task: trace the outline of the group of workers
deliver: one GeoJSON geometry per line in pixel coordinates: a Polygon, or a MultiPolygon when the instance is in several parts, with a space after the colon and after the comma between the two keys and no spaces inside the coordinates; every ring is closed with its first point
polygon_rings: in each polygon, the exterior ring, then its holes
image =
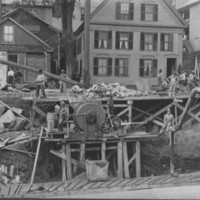
{"type": "Polygon", "coordinates": [[[21,72],[20,72],[18,68],[17,67],[16,71],[13,71],[13,70],[11,67],[8,71],[7,77],[8,79],[8,84],[21,83],[21,80],[23,76],[21,72]]]}
{"type": "Polygon", "coordinates": [[[199,80],[195,74],[195,72],[193,71],[188,75],[187,73],[182,71],[179,75],[175,72],[166,79],[162,78],[164,77],[162,69],[160,69],[157,77],[158,83],[158,85],[166,88],[168,85],[169,83],[169,97],[174,97],[175,93],[175,91],[178,85],[182,88],[187,85],[189,93],[193,88],[198,86],[198,82],[199,80]]]}

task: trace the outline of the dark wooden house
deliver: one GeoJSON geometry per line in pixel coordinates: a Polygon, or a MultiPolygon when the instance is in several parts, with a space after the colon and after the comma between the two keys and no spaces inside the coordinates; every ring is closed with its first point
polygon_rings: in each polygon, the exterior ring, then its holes
{"type": "MultiPolygon", "coordinates": [[[[19,8],[4,15],[0,24],[0,52],[6,53],[8,60],[14,62],[21,64],[27,65],[31,67],[54,73],[58,72],[57,71],[60,58],[60,46],[59,44],[61,33],[60,31],[37,16],[26,10],[21,8],[19,8]]],[[[23,71],[24,77],[24,82],[31,82],[35,80],[37,74],[33,73],[34,72],[23,71]]]]}

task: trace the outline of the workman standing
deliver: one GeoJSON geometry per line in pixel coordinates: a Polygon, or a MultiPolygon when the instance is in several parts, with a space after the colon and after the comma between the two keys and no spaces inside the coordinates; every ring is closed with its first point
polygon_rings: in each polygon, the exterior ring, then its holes
{"type": "Polygon", "coordinates": [[[8,84],[13,84],[14,80],[14,72],[11,67],[8,72],[8,84]]]}
{"type": "Polygon", "coordinates": [[[169,133],[173,130],[174,124],[174,117],[172,113],[171,112],[170,108],[167,108],[167,112],[164,116],[164,125],[160,132],[160,134],[164,133],[165,132],[167,134],[171,134],[169,133]]]}
{"type": "MultiPolygon", "coordinates": [[[[66,83],[65,82],[60,80],[59,82],[60,86],[60,92],[63,93],[65,92],[66,88],[66,83]]],[[[66,75],[64,70],[61,70],[61,72],[60,77],[65,79],[69,79],[69,76],[68,78],[67,73],[66,75]]]]}
{"type": "Polygon", "coordinates": [[[15,79],[15,83],[21,83],[21,79],[23,76],[21,72],[20,72],[18,68],[17,67],[15,74],[14,75],[15,79]]]}
{"type": "Polygon", "coordinates": [[[36,98],[40,97],[39,96],[40,88],[43,96],[43,98],[46,98],[45,89],[44,90],[45,86],[45,75],[43,74],[43,70],[41,69],[39,69],[39,74],[36,79],[35,81],[36,85],[36,98]]]}
{"type": "Polygon", "coordinates": [[[60,104],[60,110],[59,114],[58,129],[59,131],[63,131],[63,126],[65,121],[68,121],[69,115],[69,109],[68,104],[67,104],[63,101],[61,101],[60,104]]]}

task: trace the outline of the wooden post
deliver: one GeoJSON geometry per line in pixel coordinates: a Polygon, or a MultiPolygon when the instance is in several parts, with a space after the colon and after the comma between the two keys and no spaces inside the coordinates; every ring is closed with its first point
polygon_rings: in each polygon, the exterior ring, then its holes
{"type": "Polygon", "coordinates": [[[85,143],[81,143],[80,148],[81,149],[80,154],[80,160],[81,162],[85,162],[85,143]]]}
{"type": "Polygon", "coordinates": [[[178,122],[177,110],[177,106],[175,104],[175,122],[176,126],[178,122]]]}
{"type": "Polygon", "coordinates": [[[138,139],[135,143],[136,151],[136,177],[141,177],[141,165],[140,150],[140,142],[138,139]]]}
{"type": "Polygon", "coordinates": [[[71,157],[71,153],[70,144],[66,144],[66,160],[67,164],[66,162],[67,166],[67,180],[73,179],[72,178],[72,170],[71,157]]]}
{"type": "Polygon", "coordinates": [[[37,149],[35,158],[34,163],[33,169],[31,177],[31,184],[33,184],[35,173],[38,159],[39,155],[40,148],[41,144],[41,141],[43,133],[43,127],[41,127],[39,138],[37,149]]]}
{"type": "Polygon", "coordinates": [[[173,174],[174,172],[174,132],[171,132],[170,130],[170,148],[171,146],[170,151],[170,174],[173,174]]]}
{"type": "Polygon", "coordinates": [[[101,150],[101,158],[102,160],[106,160],[106,141],[104,140],[102,140],[102,144],[100,145],[102,145],[101,150]]]}
{"type": "Polygon", "coordinates": [[[125,140],[123,143],[123,154],[124,168],[124,172],[125,178],[130,178],[129,171],[129,165],[128,158],[127,147],[127,143],[125,140]]]}
{"type": "Polygon", "coordinates": [[[117,145],[118,145],[117,151],[118,161],[117,159],[118,163],[118,176],[119,178],[123,178],[123,164],[122,155],[123,157],[122,152],[122,141],[120,141],[122,140],[118,141],[117,145]]]}
{"type": "Polygon", "coordinates": [[[132,122],[132,109],[133,101],[130,100],[127,102],[129,106],[129,115],[128,113],[129,117],[129,122],[132,122]]]}
{"type": "MultiPolygon", "coordinates": [[[[64,159],[62,159],[62,181],[65,182],[66,182],[66,160],[64,159]]],[[[65,144],[62,144],[62,153],[66,154],[65,153],[66,151],[65,147],[65,144]]]]}

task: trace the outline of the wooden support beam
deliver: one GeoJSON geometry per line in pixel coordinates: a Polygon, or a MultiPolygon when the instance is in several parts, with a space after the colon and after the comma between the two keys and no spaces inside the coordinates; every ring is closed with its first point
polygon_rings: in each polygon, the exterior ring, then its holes
{"type": "Polygon", "coordinates": [[[141,165],[140,150],[140,142],[141,141],[137,140],[135,146],[136,144],[135,148],[136,146],[136,175],[137,179],[139,177],[141,177],[141,165]]]}
{"type": "MultiPolygon", "coordinates": [[[[72,164],[76,165],[81,168],[85,170],[86,169],[85,164],[86,163],[81,162],[76,160],[71,157],[71,160],[72,164]]],[[[66,160],[66,154],[64,153],[62,153],[58,151],[52,150],[50,150],[51,153],[57,156],[62,159],[66,160]]]]}
{"type": "Polygon", "coordinates": [[[85,162],[85,143],[81,143],[80,146],[81,151],[80,152],[80,160],[81,162],[85,162]]]}
{"type": "Polygon", "coordinates": [[[70,144],[66,144],[66,159],[67,173],[67,180],[71,180],[72,178],[72,166],[71,163],[72,165],[71,161],[71,157],[70,144]]]}
{"type": "MultiPolygon", "coordinates": [[[[189,110],[187,114],[191,117],[198,121],[199,122],[200,122],[200,118],[196,115],[195,115],[190,111],[189,110]]],[[[182,110],[184,110],[184,107],[180,105],[177,103],[175,103],[178,108],[182,110]]]]}
{"type": "Polygon", "coordinates": [[[17,112],[15,111],[17,110],[15,110],[6,104],[4,102],[0,101],[0,104],[4,105],[6,107],[19,116],[25,119],[30,122],[30,119],[27,118],[21,114],[17,112]]]}
{"type": "Polygon", "coordinates": [[[129,111],[128,114],[129,118],[129,122],[132,122],[132,113],[133,101],[130,100],[126,103],[128,103],[128,107],[129,111]]]}
{"type": "Polygon", "coordinates": [[[102,142],[101,146],[102,144],[101,149],[101,158],[102,160],[106,160],[106,141],[102,141],[102,142]]]}
{"type": "MultiPolygon", "coordinates": [[[[62,182],[66,182],[66,161],[63,157],[62,160],[62,182]]],[[[62,144],[62,154],[64,154],[65,156],[66,148],[65,144],[62,144]]]]}
{"type": "Polygon", "coordinates": [[[39,155],[40,148],[41,144],[41,141],[43,133],[43,127],[41,127],[39,138],[38,143],[36,154],[35,158],[34,163],[33,169],[31,177],[31,183],[29,184],[33,184],[35,173],[38,159],[39,155]]]}
{"type": "Polygon", "coordinates": [[[122,151],[122,147],[123,149],[122,145],[122,141],[120,141],[122,140],[118,141],[117,146],[118,144],[117,153],[118,161],[117,159],[118,165],[118,176],[119,178],[123,178],[123,163],[122,156],[123,158],[122,151]]]}
{"type": "Polygon", "coordinates": [[[127,142],[125,141],[123,141],[123,154],[124,168],[124,174],[125,178],[130,178],[129,169],[128,159],[128,155],[127,150],[128,152],[127,146],[127,142]]]}
{"type": "Polygon", "coordinates": [[[47,118],[47,115],[39,108],[37,108],[39,107],[35,105],[37,104],[33,104],[32,109],[36,112],[42,117],[45,119],[47,118]]]}
{"type": "Polygon", "coordinates": [[[126,108],[116,115],[119,117],[129,111],[129,108],[128,107],[126,108]]]}
{"type": "Polygon", "coordinates": [[[174,132],[170,132],[170,148],[171,146],[170,151],[170,174],[173,174],[174,172],[174,132]]]}
{"type": "Polygon", "coordinates": [[[134,154],[130,159],[128,162],[128,166],[129,165],[136,159],[136,154],[134,152],[134,154]]]}
{"type": "MultiPolygon", "coordinates": [[[[147,112],[149,111],[144,111],[144,110],[134,107],[133,108],[133,109],[140,112],[146,114],[144,115],[152,116],[152,114],[150,113],[147,112]]],[[[155,117],[155,119],[162,121],[163,121],[163,119],[159,117],[155,117]]]]}

